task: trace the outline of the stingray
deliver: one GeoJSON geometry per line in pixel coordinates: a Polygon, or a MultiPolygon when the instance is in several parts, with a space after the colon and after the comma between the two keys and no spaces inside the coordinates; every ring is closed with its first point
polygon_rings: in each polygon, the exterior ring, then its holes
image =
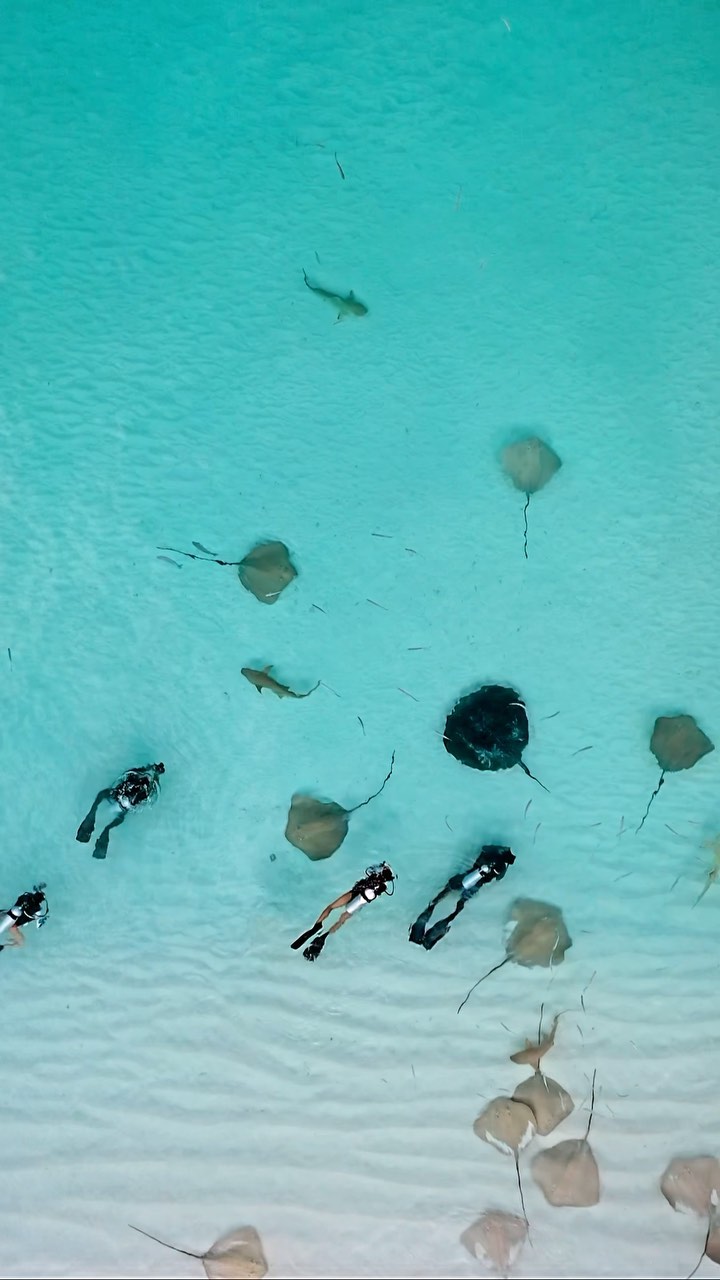
{"type": "Polygon", "coordinates": [[[533,1113],[537,1133],[542,1136],[548,1136],[574,1109],[573,1100],[567,1091],[556,1081],[538,1070],[516,1088],[512,1096],[514,1100],[524,1103],[533,1113]]]}
{"type": "Polygon", "coordinates": [[[561,910],[552,904],[530,899],[517,899],[511,908],[510,919],[517,922],[506,942],[506,957],[474,983],[457,1009],[459,1013],[476,987],[488,977],[511,961],[523,967],[551,967],[562,962],[566,951],[572,946],[572,941],[565,925],[561,910]]]}
{"type": "Polygon", "coordinates": [[[258,545],[249,552],[240,563],[238,573],[242,585],[262,603],[273,604],[281,593],[297,575],[297,571],[290,561],[288,549],[282,542],[275,541],[258,545]]]}
{"type": "Polygon", "coordinates": [[[561,459],[550,447],[537,437],[531,437],[505,447],[501,455],[501,464],[505,473],[512,481],[516,488],[525,494],[526,500],[523,513],[524,517],[524,556],[528,559],[528,510],[531,495],[543,488],[561,467],[561,459]]]}
{"type": "MultiPolygon", "coordinates": [[[[288,549],[283,542],[273,541],[256,545],[241,561],[229,562],[209,555],[200,555],[165,546],[159,547],[158,550],[169,550],[191,559],[217,564],[224,567],[237,567],[239,579],[244,587],[249,591],[262,603],[273,604],[282,592],[297,575],[297,571],[290,561],[288,549]]],[[[193,541],[193,545],[205,551],[201,544],[193,541]]]]}
{"type": "Polygon", "coordinates": [[[484,1267],[493,1267],[501,1276],[506,1276],[517,1260],[528,1233],[527,1221],[519,1216],[499,1210],[487,1210],[460,1235],[460,1242],[474,1258],[478,1259],[484,1267]]]}
{"type": "Polygon", "coordinates": [[[702,758],[714,750],[714,745],[699,727],[692,716],[685,714],[671,716],[661,716],[656,719],[650,742],[650,749],[661,768],[660,780],[649,801],[644,815],[635,833],[640,831],[644,824],[653,801],[664,784],[666,773],[683,771],[691,768],[702,758]]]}
{"type": "Polygon", "coordinates": [[[660,1188],[665,1198],[676,1211],[684,1212],[688,1211],[699,1216],[707,1217],[708,1223],[702,1254],[687,1280],[692,1280],[705,1255],[713,1262],[720,1264],[720,1213],[718,1209],[720,1198],[720,1162],[717,1158],[708,1156],[680,1157],[672,1159],[661,1178],[660,1188]]]}
{"type": "Polygon", "coordinates": [[[447,717],[443,739],[446,750],[463,765],[483,771],[497,771],[519,766],[528,777],[539,782],[530,772],[521,757],[529,739],[529,725],[524,703],[515,689],[498,685],[487,685],[459,699],[447,717]]]}
{"type": "Polygon", "coordinates": [[[661,1192],[673,1209],[680,1212],[689,1212],[704,1217],[709,1216],[713,1194],[720,1197],[720,1162],[717,1158],[708,1156],[687,1157],[677,1157],[671,1160],[663,1174],[660,1183],[661,1192]]]}
{"type": "Polygon", "coordinates": [[[475,1120],[473,1130],[477,1137],[493,1146],[502,1153],[514,1156],[518,1187],[524,1220],[527,1224],[527,1218],[519,1168],[519,1153],[532,1139],[535,1133],[535,1123],[532,1111],[523,1103],[508,1097],[500,1096],[492,1100],[475,1120]]]}
{"type": "Polygon", "coordinates": [[[379,789],[365,800],[348,810],[333,801],[324,801],[299,793],[295,794],[292,798],[284,836],[293,845],[301,850],[311,860],[321,860],[329,857],[338,849],[347,835],[350,815],[381,794],[393,771],[395,756],[393,752],[389,771],[379,789]]]}
{"type": "Polygon", "coordinates": [[[540,1069],[540,1061],[554,1044],[556,1030],[560,1014],[556,1014],[547,1036],[542,1036],[543,1005],[541,1007],[537,1042],[526,1041],[525,1048],[512,1055],[510,1060],[517,1064],[530,1064],[535,1073],[519,1084],[513,1094],[513,1099],[524,1103],[533,1111],[537,1132],[542,1136],[548,1136],[574,1109],[572,1098],[558,1082],[544,1074],[540,1069]]]}
{"type": "Polygon", "coordinates": [[[202,1261],[206,1276],[211,1280],[256,1280],[267,1275],[268,1267],[260,1237],[255,1228],[251,1226],[242,1227],[218,1239],[206,1253],[200,1254],[178,1248],[141,1229],[128,1224],[135,1230],[165,1247],[182,1254],[202,1261]]]}
{"type": "Polygon", "coordinates": [[[598,1203],[600,1198],[599,1170],[588,1139],[593,1117],[595,1097],[595,1072],[593,1075],[591,1105],[587,1128],[583,1138],[563,1141],[538,1153],[534,1158],[531,1165],[532,1176],[550,1204],[557,1207],[590,1207],[598,1203]]]}

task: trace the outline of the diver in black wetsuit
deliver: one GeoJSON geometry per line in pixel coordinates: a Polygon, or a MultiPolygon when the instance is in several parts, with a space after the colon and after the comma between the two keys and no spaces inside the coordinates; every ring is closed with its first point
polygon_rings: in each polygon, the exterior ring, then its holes
{"type": "Polygon", "coordinates": [[[452,922],[464,908],[465,904],[486,884],[503,878],[508,868],[515,860],[515,856],[508,847],[484,845],[468,873],[454,875],[432,900],[411,927],[408,940],[429,950],[448,932],[452,922]],[[450,893],[459,893],[459,899],[452,913],[428,929],[428,922],[437,904],[450,893]]]}
{"type": "Polygon", "coordinates": [[[154,802],[160,792],[160,776],[166,771],[163,763],[140,766],[129,770],[111,787],[100,791],[93,804],[77,831],[75,840],[85,843],[89,842],[94,829],[97,810],[102,802],[108,800],[118,811],[115,817],[107,825],[98,837],[93,853],[93,858],[104,859],[107,853],[110,831],[121,824],[129,812],[137,811],[146,805],[154,802]]]}
{"type": "Polygon", "coordinates": [[[44,893],[45,883],[34,886],[33,890],[20,895],[13,907],[4,910],[0,909],[0,934],[8,932],[10,940],[0,946],[0,952],[7,947],[24,945],[24,941],[20,930],[33,921],[39,929],[44,924],[50,911],[44,893]]]}

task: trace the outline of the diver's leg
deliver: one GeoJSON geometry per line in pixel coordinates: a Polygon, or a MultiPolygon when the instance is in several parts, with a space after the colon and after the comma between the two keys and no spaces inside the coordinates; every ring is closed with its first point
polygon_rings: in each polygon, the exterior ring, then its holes
{"type": "Polygon", "coordinates": [[[339,907],[347,904],[351,897],[351,892],[346,892],[323,909],[313,926],[297,938],[291,945],[291,949],[298,949],[305,942],[321,929],[324,922],[332,911],[339,907]]]}
{"type": "Polygon", "coordinates": [[[410,928],[408,940],[422,946],[426,927],[436,907],[441,900],[450,893],[459,890],[462,886],[462,876],[456,876],[450,878],[441,891],[432,900],[410,928]]]}
{"type": "Polygon", "coordinates": [[[94,828],[97,810],[102,802],[110,797],[111,792],[110,789],[103,789],[98,794],[91,808],[78,829],[76,836],[77,841],[85,843],[89,842],[94,828]]]}
{"type": "Polygon", "coordinates": [[[338,919],[327,931],[328,936],[333,933],[339,930],[347,920],[351,918],[350,914],[345,909],[338,919]]]}
{"type": "Polygon", "coordinates": [[[438,921],[432,928],[427,931],[423,940],[422,945],[428,950],[432,948],[448,931],[452,922],[460,913],[464,909],[466,898],[461,897],[452,913],[447,917],[438,921]]]}
{"type": "Polygon", "coordinates": [[[3,944],[4,947],[24,946],[25,940],[19,928],[13,926],[8,931],[8,936],[10,940],[3,944]]]}
{"type": "Polygon", "coordinates": [[[93,853],[93,858],[100,859],[104,859],[107,853],[110,831],[114,828],[118,827],[124,820],[127,815],[127,810],[122,810],[105,828],[102,832],[97,841],[93,853]]]}

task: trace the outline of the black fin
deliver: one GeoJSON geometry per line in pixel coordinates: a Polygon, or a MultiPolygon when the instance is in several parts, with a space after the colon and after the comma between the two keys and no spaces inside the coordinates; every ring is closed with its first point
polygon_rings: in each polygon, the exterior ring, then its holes
{"type": "Polygon", "coordinates": [[[322,926],[318,922],[316,924],[299,936],[295,941],[291,943],[291,948],[297,950],[320,930],[322,926]]]}
{"type": "Polygon", "coordinates": [[[321,933],[313,939],[309,946],[304,949],[303,956],[309,961],[314,961],[320,954],[328,937],[328,933],[321,933]]]}

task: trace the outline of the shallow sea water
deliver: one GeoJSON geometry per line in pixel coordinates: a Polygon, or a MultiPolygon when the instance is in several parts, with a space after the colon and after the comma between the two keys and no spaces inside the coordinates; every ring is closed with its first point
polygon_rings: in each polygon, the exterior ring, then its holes
{"type": "Polygon", "coordinates": [[[582,1135],[593,1069],[599,1084],[593,1134],[604,1194],[594,1210],[550,1209],[522,1165],[533,1240],[516,1269],[522,1277],[687,1275],[701,1250],[704,1225],[671,1213],[656,1184],[671,1156],[720,1151],[717,1098],[718,887],[692,911],[710,862],[700,845],[720,830],[717,752],[665,784],[640,835],[633,835],[659,774],[647,745],[655,716],[688,710],[718,740],[718,397],[717,140],[720,21],[715,3],[432,3],[153,3],[112,8],[33,0],[4,9],[0,376],[2,651],[0,738],[4,904],[44,878],[52,916],[22,954],[2,953],[0,1276],[197,1276],[200,1266],[127,1230],[129,1222],[199,1252],[233,1225],[256,1225],[275,1277],[481,1275],[457,1237],[486,1206],[518,1210],[514,1165],[472,1135],[483,1102],[523,1078],[507,1058],[536,1027],[539,1007],[568,1009],[547,1066],[579,1104],[557,1138],[582,1135]],[[484,776],[462,768],[441,747],[443,720],[458,695],[489,681],[512,684],[527,701],[532,734],[525,759],[549,795],[518,771],[484,776]],[[557,971],[503,968],[456,1014],[468,985],[502,956],[502,920],[519,893],[560,905],[575,943],[557,971]],[[510,842],[518,860],[503,882],[482,892],[431,954],[407,945],[409,922],[482,842],[510,842]],[[160,804],[113,835],[105,864],[72,837],[95,792],[131,764],[161,757],[167,768],[160,804]],[[396,770],[381,797],[353,816],[345,844],[328,862],[311,864],[282,837],[291,794],[306,789],[351,807],[379,786],[395,750],[396,770]],[[265,537],[285,540],[300,576],[271,609],[256,603],[230,568],[157,558],[197,540],[233,561],[265,537]],[[380,856],[399,872],[396,895],[366,910],[308,966],[288,943],[380,856]],[[523,559],[522,498],[501,475],[498,451],[520,432],[542,435],[563,458],[563,469],[529,505],[529,559],[523,559]],[[292,687],[324,686],[302,703],[258,697],[239,670],[269,662],[292,687]],[[370,314],[343,322],[302,284],[303,267],[313,280],[363,299],[370,314]]]}

